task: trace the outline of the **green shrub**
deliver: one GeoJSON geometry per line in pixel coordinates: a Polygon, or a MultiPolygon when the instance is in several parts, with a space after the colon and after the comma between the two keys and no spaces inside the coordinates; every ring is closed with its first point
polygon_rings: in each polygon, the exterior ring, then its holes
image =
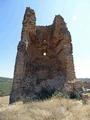
{"type": "Polygon", "coordinates": [[[62,91],[58,91],[60,90],[56,91],[55,91],[53,95],[52,96],[52,97],[59,98],[69,98],[68,94],[62,91]]]}
{"type": "Polygon", "coordinates": [[[70,98],[72,99],[81,100],[81,95],[79,91],[75,90],[71,92],[70,93],[70,98]]]}

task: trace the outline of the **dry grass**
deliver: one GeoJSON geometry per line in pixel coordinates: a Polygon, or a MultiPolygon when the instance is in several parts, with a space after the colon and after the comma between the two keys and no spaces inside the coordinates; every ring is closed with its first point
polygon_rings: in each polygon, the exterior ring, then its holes
{"type": "Polygon", "coordinates": [[[90,120],[90,105],[89,103],[85,105],[82,104],[82,101],[79,101],[67,99],[61,98],[62,99],[54,98],[53,98],[49,100],[36,102],[32,102],[24,104],[21,102],[15,103],[17,104],[10,105],[6,104],[8,103],[8,97],[4,97],[0,98],[0,120],[90,120]]]}

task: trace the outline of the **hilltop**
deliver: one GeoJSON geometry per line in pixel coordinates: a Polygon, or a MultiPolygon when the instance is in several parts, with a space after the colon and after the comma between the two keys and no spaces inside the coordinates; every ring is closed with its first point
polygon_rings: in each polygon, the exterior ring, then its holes
{"type": "Polygon", "coordinates": [[[43,101],[29,102],[23,104],[21,101],[13,104],[11,105],[7,104],[9,103],[9,96],[4,96],[5,95],[9,95],[10,93],[11,88],[12,84],[12,79],[1,77],[0,78],[0,90],[3,93],[0,95],[5,97],[0,97],[0,120],[90,120],[90,99],[85,105],[82,100],[78,100],[72,99],[74,100],[67,98],[68,99],[58,96],[60,97],[56,96],[55,98],[55,96],[49,99],[43,101]]]}
{"type": "Polygon", "coordinates": [[[90,120],[90,105],[89,103],[84,105],[82,102],[83,101],[75,100],[68,99],[62,98],[53,98],[43,101],[32,102],[28,102],[24,104],[22,102],[18,102],[12,105],[8,105],[8,98],[10,97],[3,97],[1,98],[0,99],[0,120],[90,120]]]}

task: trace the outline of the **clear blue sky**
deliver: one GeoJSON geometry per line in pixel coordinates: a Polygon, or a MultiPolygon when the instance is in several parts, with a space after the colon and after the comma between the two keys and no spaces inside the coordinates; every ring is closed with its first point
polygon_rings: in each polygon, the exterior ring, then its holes
{"type": "Polygon", "coordinates": [[[17,46],[20,39],[22,24],[23,17],[25,10],[26,6],[29,6],[35,10],[37,19],[37,24],[47,25],[52,23],[55,15],[58,14],[62,15],[64,18],[72,37],[73,47],[73,51],[75,67],[76,75],[78,77],[90,77],[90,0],[0,0],[0,76],[9,77],[13,77],[13,74],[15,61],[17,46]]]}

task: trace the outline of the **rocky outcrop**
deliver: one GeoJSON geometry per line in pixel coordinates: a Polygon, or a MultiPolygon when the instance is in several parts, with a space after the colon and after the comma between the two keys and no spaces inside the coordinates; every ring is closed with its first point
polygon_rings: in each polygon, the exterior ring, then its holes
{"type": "Polygon", "coordinates": [[[65,23],[63,18],[59,15],[55,16],[55,18],[52,25],[48,26],[36,26],[36,19],[35,15],[34,10],[30,9],[31,8],[26,8],[26,11],[24,17],[22,31],[21,36],[21,40],[19,43],[17,53],[15,68],[12,89],[10,97],[10,103],[12,103],[18,100],[22,100],[27,98],[27,97],[33,100],[36,99],[41,99],[50,95],[56,90],[60,90],[63,89],[64,85],[68,80],[70,81],[74,79],[75,79],[74,65],[73,62],[72,49],[71,36],[65,23]]]}

